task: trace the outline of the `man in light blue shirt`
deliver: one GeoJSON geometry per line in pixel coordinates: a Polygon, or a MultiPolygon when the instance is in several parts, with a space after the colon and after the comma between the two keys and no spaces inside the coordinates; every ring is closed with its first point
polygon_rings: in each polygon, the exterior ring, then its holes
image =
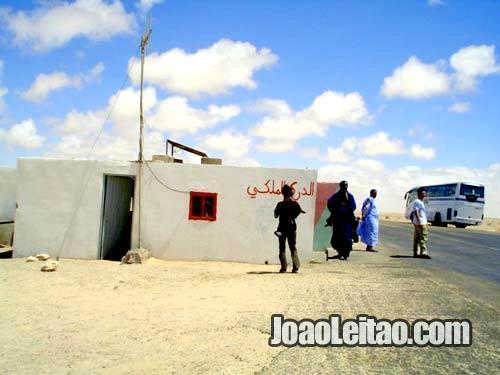
{"type": "Polygon", "coordinates": [[[414,257],[418,257],[428,259],[432,258],[427,254],[427,241],[428,237],[427,222],[425,207],[423,201],[426,195],[426,190],[422,187],[417,190],[417,195],[418,199],[415,199],[413,203],[411,216],[414,227],[413,249],[414,257]]]}
{"type": "Polygon", "coordinates": [[[375,200],[377,196],[377,190],[373,188],[370,192],[370,196],[363,202],[362,209],[362,218],[359,225],[358,230],[358,234],[360,237],[362,242],[367,244],[366,251],[377,252],[374,248],[378,243],[379,221],[379,216],[377,206],[375,200]]]}

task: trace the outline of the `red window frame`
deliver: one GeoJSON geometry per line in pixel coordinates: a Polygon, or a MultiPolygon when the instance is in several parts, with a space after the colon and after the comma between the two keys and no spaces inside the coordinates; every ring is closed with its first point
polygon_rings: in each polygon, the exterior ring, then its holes
{"type": "Polygon", "coordinates": [[[216,221],[217,215],[217,193],[195,192],[190,192],[189,213],[189,220],[197,220],[212,221],[216,221]],[[201,216],[193,215],[193,198],[201,196],[201,216]],[[213,198],[213,212],[212,216],[206,216],[206,206],[205,204],[207,196],[213,198]]]}

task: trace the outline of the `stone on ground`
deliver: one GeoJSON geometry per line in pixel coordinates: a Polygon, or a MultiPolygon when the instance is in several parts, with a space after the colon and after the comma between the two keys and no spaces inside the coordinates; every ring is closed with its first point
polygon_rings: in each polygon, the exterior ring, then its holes
{"type": "Polygon", "coordinates": [[[147,250],[143,248],[136,248],[138,249],[133,249],[128,251],[124,257],[122,257],[121,263],[124,264],[138,264],[145,263],[150,256],[150,252],[147,250]]]}
{"type": "Polygon", "coordinates": [[[58,266],[58,262],[54,260],[47,260],[44,264],[41,269],[41,271],[46,272],[51,272],[56,271],[56,270],[58,266]]]}

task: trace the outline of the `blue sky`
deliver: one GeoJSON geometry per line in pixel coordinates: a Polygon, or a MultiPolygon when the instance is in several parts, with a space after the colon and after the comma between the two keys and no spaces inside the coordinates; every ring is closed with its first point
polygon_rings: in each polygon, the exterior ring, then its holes
{"type": "Polygon", "coordinates": [[[387,187],[380,197],[384,209],[399,210],[389,198],[414,185],[455,180],[472,180],[485,183],[488,196],[487,215],[500,217],[500,1],[259,1],[252,2],[147,0],[133,1],[80,0],[76,1],[3,1],[1,6],[0,73],[0,165],[14,165],[18,156],[85,157],[131,65],[131,74],[91,158],[132,159],[137,155],[138,100],[137,65],[133,63],[146,14],[151,13],[153,30],[146,67],[146,147],[149,154],[162,152],[164,139],[171,138],[223,158],[226,164],[318,169],[321,180],[349,179],[354,190],[361,194],[373,187],[387,187]]]}

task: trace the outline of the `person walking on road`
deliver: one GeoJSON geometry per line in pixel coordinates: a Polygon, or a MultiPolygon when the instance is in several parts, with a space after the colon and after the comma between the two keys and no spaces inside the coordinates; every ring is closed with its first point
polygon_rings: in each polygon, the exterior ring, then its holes
{"type": "Polygon", "coordinates": [[[356,220],[354,216],[354,211],[356,208],[356,204],[353,195],[348,192],[348,185],[347,181],[340,181],[340,189],[328,199],[327,206],[331,214],[331,215],[328,221],[332,226],[332,233],[331,244],[334,249],[338,251],[340,260],[347,260],[352,249],[353,239],[353,234],[356,234],[355,230],[356,220]]]}
{"type": "Polygon", "coordinates": [[[431,259],[427,251],[427,242],[428,238],[427,221],[426,215],[425,208],[423,201],[426,195],[426,191],[424,187],[420,187],[417,191],[417,196],[418,198],[414,200],[412,207],[411,219],[414,226],[413,249],[413,256],[417,258],[418,257],[420,258],[431,259]]]}
{"type": "Polygon", "coordinates": [[[376,205],[375,199],[377,195],[377,190],[373,188],[370,192],[370,196],[363,202],[362,209],[362,217],[358,229],[358,233],[362,242],[366,244],[366,251],[373,252],[377,252],[374,248],[378,243],[379,222],[379,218],[378,209],[376,205]]]}
{"type": "Polygon", "coordinates": [[[288,241],[288,245],[290,250],[293,264],[292,273],[297,273],[300,267],[300,263],[296,246],[296,232],[297,228],[295,220],[300,213],[305,213],[296,201],[292,200],[293,190],[289,185],[284,185],[282,189],[283,201],[278,203],[274,211],[275,218],[279,218],[279,222],[278,229],[274,232],[279,240],[279,259],[281,264],[280,273],[285,273],[287,270],[286,245],[286,241],[288,241]]]}

